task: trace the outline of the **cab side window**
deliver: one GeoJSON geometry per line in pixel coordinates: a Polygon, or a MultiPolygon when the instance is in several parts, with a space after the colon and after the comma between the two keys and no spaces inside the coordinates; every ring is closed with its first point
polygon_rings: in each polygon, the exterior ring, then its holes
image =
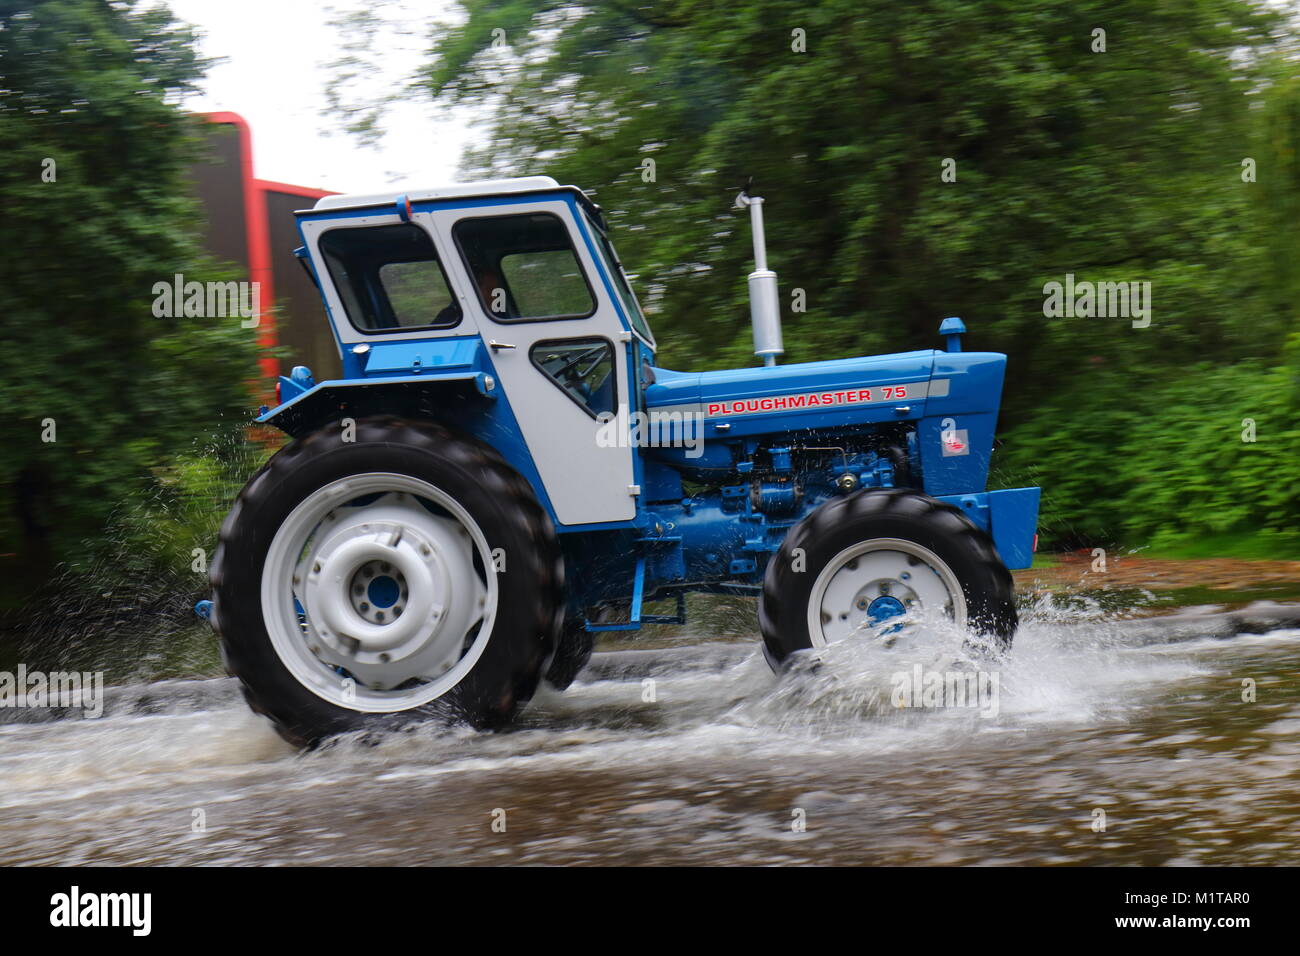
{"type": "Polygon", "coordinates": [[[593,417],[602,412],[615,413],[616,403],[613,346],[607,339],[593,338],[542,341],[536,344],[530,351],[530,357],[535,366],[552,382],[593,417]]]}
{"type": "Polygon", "coordinates": [[[485,312],[500,322],[586,318],[595,312],[595,299],[564,224],[558,217],[547,212],[460,220],[452,231],[485,312]]]}

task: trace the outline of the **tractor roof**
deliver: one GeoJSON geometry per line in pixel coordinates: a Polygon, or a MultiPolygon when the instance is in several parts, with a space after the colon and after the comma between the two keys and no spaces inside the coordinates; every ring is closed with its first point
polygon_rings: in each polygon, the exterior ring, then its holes
{"type": "Polygon", "coordinates": [[[407,188],[381,193],[332,195],[320,198],[311,211],[391,205],[404,195],[413,202],[462,198],[499,196],[559,189],[572,190],[590,208],[591,202],[577,187],[561,185],[548,175],[527,177],[479,181],[470,183],[452,184],[429,188],[407,188]]]}

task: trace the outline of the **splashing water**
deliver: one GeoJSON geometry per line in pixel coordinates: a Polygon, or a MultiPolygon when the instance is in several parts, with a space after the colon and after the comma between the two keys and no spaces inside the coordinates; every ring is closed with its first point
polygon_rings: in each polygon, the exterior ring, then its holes
{"type": "Polygon", "coordinates": [[[185,676],[214,676],[224,673],[209,629],[198,622],[193,613],[194,602],[207,594],[207,565],[215,552],[219,527],[245,480],[254,473],[270,448],[251,441],[243,426],[209,435],[155,473],[145,495],[127,499],[114,511],[103,534],[82,546],[80,559],[60,568],[52,581],[28,601],[26,611],[7,624],[10,633],[0,633],[0,668],[11,668],[19,662],[41,670],[102,671],[115,682],[185,676]]]}
{"type": "Polygon", "coordinates": [[[844,642],[774,678],[752,638],[682,636],[658,648],[602,652],[568,693],[541,690],[515,729],[496,735],[428,725],[376,741],[340,740],[309,754],[295,753],[245,707],[232,680],[133,682],[112,689],[102,718],[0,724],[0,863],[469,863],[473,862],[782,863],[1297,863],[1300,814],[1291,795],[1300,767],[1300,629],[1224,637],[1222,620],[1194,616],[1175,625],[1042,601],[1025,608],[1013,651],[1003,657],[970,652],[962,635],[931,621],[914,640],[844,642]],[[941,684],[971,675],[981,706],[953,705],[941,684]],[[1256,700],[1244,701],[1243,680],[1255,681],[1256,700]]]}

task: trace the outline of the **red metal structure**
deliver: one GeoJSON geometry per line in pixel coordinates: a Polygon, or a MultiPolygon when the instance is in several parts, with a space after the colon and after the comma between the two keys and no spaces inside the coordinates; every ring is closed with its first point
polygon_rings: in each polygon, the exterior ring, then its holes
{"type": "Polygon", "coordinates": [[[264,377],[272,383],[282,371],[280,358],[273,353],[277,346],[285,346],[295,354],[287,364],[307,364],[326,373],[337,360],[316,292],[294,260],[291,249],[298,244],[291,211],[311,205],[330,191],[260,179],[254,173],[251,127],[239,113],[223,111],[201,114],[212,126],[209,155],[192,169],[196,191],[207,212],[206,245],[214,256],[245,266],[250,281],[259,284],[258,342],[262,352],[260,367],[264,377]]]}

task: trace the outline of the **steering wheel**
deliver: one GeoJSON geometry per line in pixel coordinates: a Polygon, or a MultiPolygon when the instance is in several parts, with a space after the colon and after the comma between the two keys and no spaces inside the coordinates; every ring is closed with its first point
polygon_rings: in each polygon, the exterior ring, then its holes
{"type": "Polygon", "coordinates": [[[552,372],[558,378],[562,376],[568,380],[579,379],[590,373],[603,356],[607,348],[604,343],[584,350],[566,361],[552,372]],[[590,366],[580,371],[577,367],[587,360],[594,360],[590,366]]]}

